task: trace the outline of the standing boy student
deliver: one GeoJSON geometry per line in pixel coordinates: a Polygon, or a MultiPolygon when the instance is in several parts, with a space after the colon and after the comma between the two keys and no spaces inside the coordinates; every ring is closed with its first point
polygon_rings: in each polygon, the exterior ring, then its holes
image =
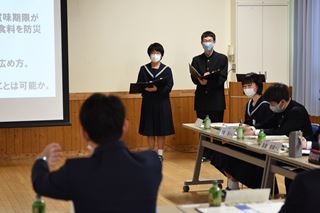
{"type": "MultiPolygon", "coordinates": [[[[191,78],[196,87],[194,102],[194,109],[196,112],[197,118],[204,119],[208,115],[212,122],[222,122],[223,120],[224,110],[226,106],[225,100],[224,89],[224,84],[227,78],[228,70],[228,60],[226,56],[220,53],[216,52],[214,48],[216,41],[216,37],[214,33],[210,31],[205,31],[201,36],[201,44],[204,50],[202,54],[194,57],[192,61],[192,66],[203,76],[211,72],[219,70],[218,72],[207,79],[196,78],[191,75],[191,78]]],[[[204,158],[210,159],[212,152],[205,148],[204,153],[204,158]]]]}

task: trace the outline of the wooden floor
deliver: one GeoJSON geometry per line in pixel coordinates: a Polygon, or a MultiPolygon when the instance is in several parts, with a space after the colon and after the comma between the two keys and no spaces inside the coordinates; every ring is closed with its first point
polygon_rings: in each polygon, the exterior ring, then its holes
{"type": "MultiPolygon", "coordinates": [[[[207,202],[207,191],[210,186],[208,185],[196,186],[190,186],[190,192],[186,193],[182,192],[183,181],[192,177],[196,153],[166,152],[163,167],[163,179],[158,198],[158,206],[177,204],[207,202]]],[[[31,159],[27,160],[12,160],[0,161],[0,213],[27,213],[31,212],[31,204],[34,198],[34,193],[32,189],[30,180],[32,160],[31,159]]],[[[66,213],[70,211],[70,203],[68,202],[45,198],[47,209],[46,213],[66,213]]],[[[214,178],[226,180],[224,176],[208,163],[203,163],[201,175],[202,178],[214,178]]],[[[283,177],[278,178],[279,187],[281,193],[284,193],[283,177]]]]}

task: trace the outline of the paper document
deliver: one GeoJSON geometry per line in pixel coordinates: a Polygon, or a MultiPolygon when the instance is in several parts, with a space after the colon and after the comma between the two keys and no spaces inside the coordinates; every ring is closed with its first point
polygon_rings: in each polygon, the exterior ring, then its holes
{"type": "Polygon", "coordinates": [[[190,63],[189,65],[189,71],[190,73],[194,78],[205,79],[211,78],[212,76],[218,74],[221,70],[219,69],[211,71],[209,71],[203,74],[203,75],[199,73],[199,71],[194,68],[190,63]]]}
{"type": "Polygon", "coordinates": [[[202,213],[229,213],[278,213],[281,208],[283,204],[283,201],[267,201],[269,202],[258,203],[238,204],[237,204],[233,206],[226,206],[222,204],[222,206],[218,207],[208,207],[196,208],[196,210],[202,213]]]}
{"type": "Polygon", "coordinates": [[[154,85],[158,87],[164,86],[167,82],[167,77],[165,77],[153,81],[147,82],[142,82],[132,83],[130,84],[130,88],[129,92],[130,94],[141,93],[143,92],[145,88],[150,87],[152,87],[154,85]]]}

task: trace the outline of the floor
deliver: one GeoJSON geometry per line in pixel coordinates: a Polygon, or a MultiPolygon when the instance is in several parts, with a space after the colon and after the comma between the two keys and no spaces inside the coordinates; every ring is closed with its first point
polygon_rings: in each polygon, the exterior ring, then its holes
{"type": "MultiPolygon", "coordinates": [[[[210,187],[210,185],[193,186],[190,187],[190,192],[185,193],[182,189],[184,180],[189,179],[192,177],[196,153],[166,152],[164,157],[163,170],[163,180],[161,184],[157,205],[162,206],[178,204],[199,203],[207,202],[207,191],[210,187]]],[[[35,195],[32,189],[30,179],[31,173],[32,159],[25,160],[10,160],[0,161],[0,213],[18,213],[31,212],[31,205],[35,195]]],[[[70,212],[70,203],[68,202],[45,198],[47,213],[66,213],[70,212]]],[[[223,175],[207,162],[202,164],[201,178],[222,179],[226,182],[226,179],[223,175]]],[[[277,177],[280,189],[280,193],[284,193],[283,177],[277,177]]]]}

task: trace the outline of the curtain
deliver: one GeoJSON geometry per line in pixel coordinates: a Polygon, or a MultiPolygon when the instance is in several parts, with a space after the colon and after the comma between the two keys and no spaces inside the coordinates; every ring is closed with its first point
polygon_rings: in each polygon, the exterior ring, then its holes
{"type": "Polygon", "coordinates": [[[315,116],[320,116],[320,0],[295,0],[294,5],[294,43],[293,52],[294,50],[293,59],[293,98],[297,101],[305,106],[309,114],[315,116]]]}

